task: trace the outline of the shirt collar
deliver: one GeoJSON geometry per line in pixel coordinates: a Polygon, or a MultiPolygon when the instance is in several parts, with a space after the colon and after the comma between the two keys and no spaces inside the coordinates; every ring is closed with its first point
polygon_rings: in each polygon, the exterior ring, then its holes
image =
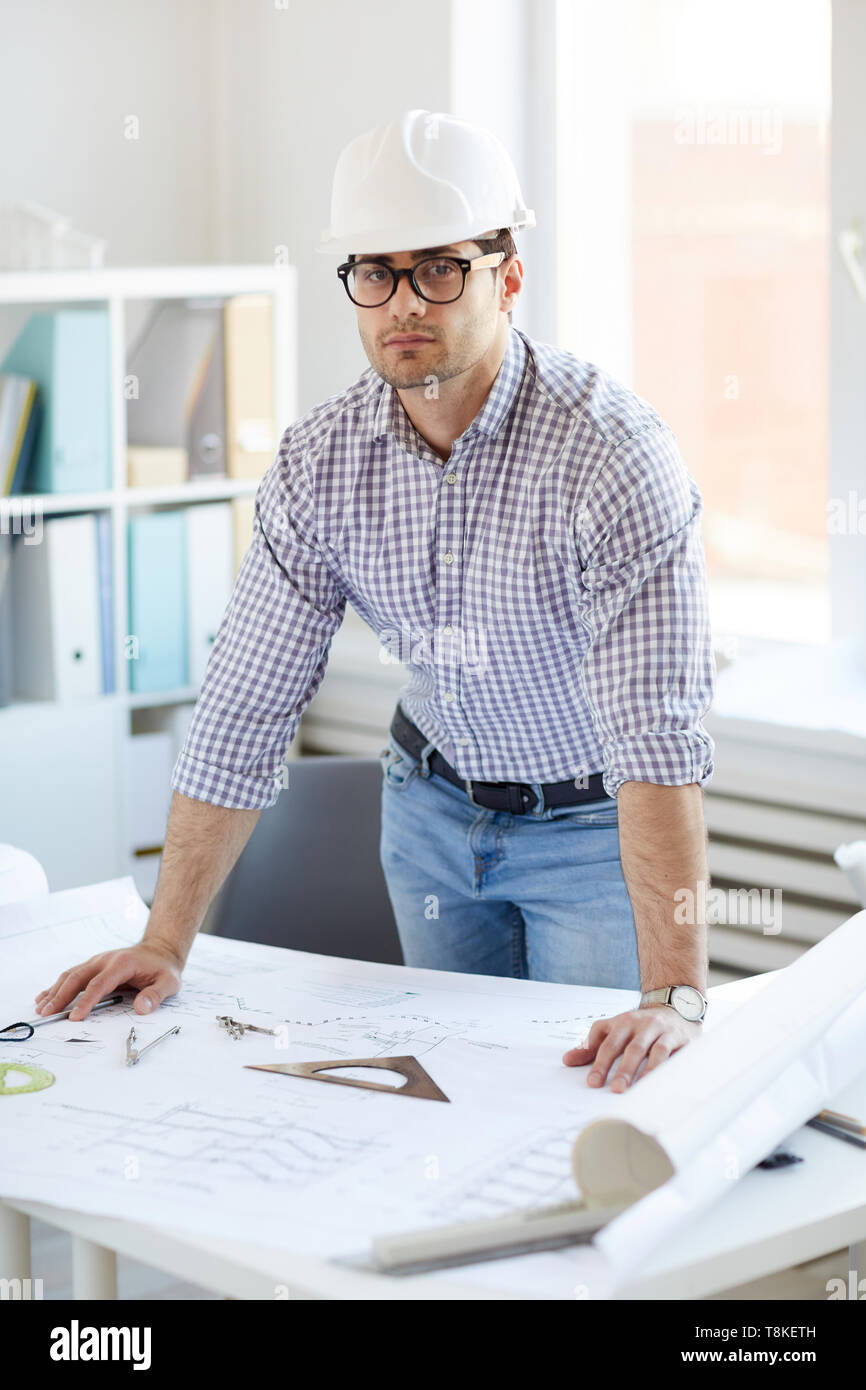
{"type": "MultiPolygon", "coordinates": [[[[500,369],[480,410],[464,433],[477,431],[489,437],[497,436],[514,405],[526,365],[527,350],[520,332],[511,324],[507,346],[500,369]]],[[[408,452],[415,452],[412,441],[417,441],[419,437],[403,407],[396,388],[383,381],[381,394],[374,415],[371,438],[379,440],[391,433],[408,452]]]]}

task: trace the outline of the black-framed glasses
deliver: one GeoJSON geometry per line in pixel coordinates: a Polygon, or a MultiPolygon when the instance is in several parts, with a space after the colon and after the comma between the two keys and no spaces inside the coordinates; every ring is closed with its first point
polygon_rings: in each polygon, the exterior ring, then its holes
{"type": "Polygon", "coordinates": [[[337,271],[352,302],[362,307],[379,307],[388,301],[396,291],[401,276],[407,276],[415,292],[424,300],[434,303],[448,303],[457,300],[464,291],[467,272],[500,266],[506,255],[502,250],[469,258],[442,256],[426,257],[412,267],[394,268],[380,260],[366,259],[339,264],[337,271]]]}

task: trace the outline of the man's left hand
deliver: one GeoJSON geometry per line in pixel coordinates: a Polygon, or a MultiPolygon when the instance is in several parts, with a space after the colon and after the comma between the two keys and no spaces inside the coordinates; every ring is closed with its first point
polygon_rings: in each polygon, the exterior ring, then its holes
{"type": "Polygon", "coordinates": [[[702,1023],[683,1019],[669,1004],[637,1009],[593,1023],[585,1045],[567,1050],[562,1059],[567,1066],[581,1066],[595,1061],[588,1078],[588,1086],[603,1086],[616,1059],[622,1058],[611,1083],[611,1091],[622,1092],[632,1083],[642,1062],[647,1059],[643,1075],[657,1067],[675,1052],[701,1034],[702,1023]]]}

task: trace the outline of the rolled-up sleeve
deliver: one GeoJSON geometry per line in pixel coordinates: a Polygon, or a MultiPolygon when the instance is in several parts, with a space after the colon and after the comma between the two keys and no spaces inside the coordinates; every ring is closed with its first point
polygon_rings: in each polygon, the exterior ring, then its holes
{"type": "Polygon", "coordinates": [[[282,783],[280,769],[304,711],[318,689],[325,672],[331,640],[342,622],[346,601],[326,563],[316,538],[314,501],[301,447],[294,443],[290,426],[282,438],[276,459],[257,489],[252,543],[244,559],[216,637],[186,740],[172,772],[171,786],[188,797],[235,809],[261,809],[276,802],[282,783]]]}
{"type": "Polygon", "coordinates": [[[584,597],[583,620],[590,640],[582,667],[585,697],[603,754],[605,791],[614,797],[623,781],[631,780],[666,785],[705,784],[713,774],[713,741],[700,722],[712,703],[715,676],[704,554],[700,530],[702,502],[696,483],[688,474],[671,431],[663,425],[639,432],[608,452],[579,515],[578,548],[584,597]]]}

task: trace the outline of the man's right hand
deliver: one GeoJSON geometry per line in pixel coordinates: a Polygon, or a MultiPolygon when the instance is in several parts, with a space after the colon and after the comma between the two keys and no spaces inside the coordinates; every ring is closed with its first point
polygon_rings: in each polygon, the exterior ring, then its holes
{"type": "Polygon", "coordinates": [[[156,942],[143,942],[132,946],[95,955],[85,962],[62,973],[50,988],[36,995],[36,1013],[48,1015],[65,1010],[80,991],[84,991],[69,1016],[71,1021],[82,1021],[103,997],[125,986],[139,990],[134,1001],[135,1011],[141,1014],[151,1013],[168,997],[179,992],[184,961],[170,947],[156,942]]]}
{"type": "Polygon", "coordinates": [[[213,898],[247,842],[261,811],[226,808],[173,792],[158,880],[143,940],[135,945],[98,954],[61,974],[51,987],[36,996],[36,1012],[42,1016],[64,1011],[83,990],[70,1015],[71,1021],[82,1021],[102,998],[124,986],[138,990],[133,1005],[138,1014],[152,1013],[168,996],[178,993],[187,956],[213,898]]]}

